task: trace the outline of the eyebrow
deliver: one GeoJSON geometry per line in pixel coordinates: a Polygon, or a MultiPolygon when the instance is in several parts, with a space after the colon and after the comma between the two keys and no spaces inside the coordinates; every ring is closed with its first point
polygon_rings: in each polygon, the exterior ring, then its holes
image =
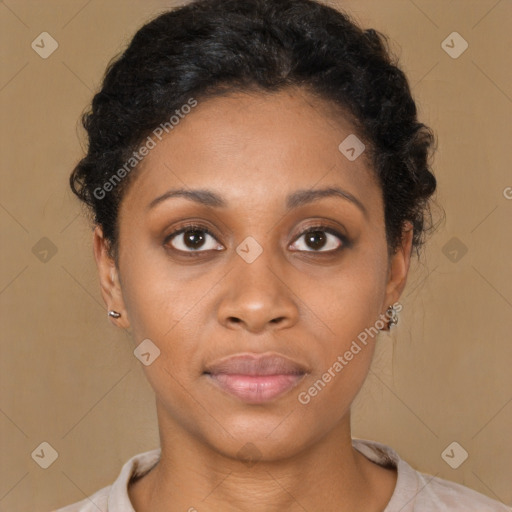
{"type": "MultiPolygon", "coordinates": [[[[359,208],[366,217],[368,216],[367,210],[360,200],[350,193],[338,187],[330,187],[322,189],[312,190],[307,189],[303,190],[299,190],[286,197],[286,209],[289,210],[305,205],[322,198],[331,197],[338,197],[350,202],[359,208]]],[[[213,191],[201,189],[189,190],[183,189],[172,189],[152,200],[147,207],[147,211],[153,208],[159,204],[171,198],[181,197],[208,207],[221,208],[227,207],[228,203],[221,197],[213,191]]]]}
{"type": "Polygon", "coordinates": [[[365,217],[369,215],[366,208],[362,203],[362,202],[349,192],[338,187],[328,187],[328,188],[313,190],[315,189],[299,190],[288,196],[286,205],[288,210],[304,205],[325,197],[338,197],[348,201],[355,205],[361,210],[365,217]]]}
{"type": "Polygon", "coordinates": [[[196,190],[178,189],[168,191],[151,201],[147,207],[147,210],[149,210],[166,200],[177,197],[182,197],[200,204],[210,207],[226,207],[227,203],[218,195],[213,191],[197,189],[196,190]]]}

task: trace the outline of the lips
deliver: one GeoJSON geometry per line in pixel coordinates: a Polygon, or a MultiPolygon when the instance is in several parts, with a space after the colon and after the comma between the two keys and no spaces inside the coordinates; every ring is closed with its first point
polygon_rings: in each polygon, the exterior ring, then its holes
{"type": "Polygon", "coordinates": [[[306,367],[288,358],[273,354],[241,354],[222,359],[206,367],[205,373],[212,383],[225,392],[245,402],[254,404],[263,403],[274,399],[284,394],[294,388],[308,372],[306,367]]]}
{"type": "Polygon", "coordinates": [[[219,360],[219,361],[207,366],[205,373],[214,374],[224,373],[225,374],[239,374],[257,376],[257,375],[300,374],[306,373],[305,367],[287,358],[277,355],[241,354],[219,360]]]}

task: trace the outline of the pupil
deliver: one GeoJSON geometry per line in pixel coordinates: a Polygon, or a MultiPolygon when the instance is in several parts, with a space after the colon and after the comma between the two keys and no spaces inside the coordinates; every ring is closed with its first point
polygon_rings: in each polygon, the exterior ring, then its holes
{"type": "Polygon", "coordinates": [[[326,241],[326,237],[323,231],[314,231],[309,233],[306,236],[306,242],[311,248],[316,249],[322,248],[322,247],[326,241]]]}
{"type": "Polygon", "coordinates": [[[203,233],[199,230],[189,230],[185,232],[184,243],[190,248],[196,248],[200,246],[204,241],[204,237],[203,233]]]}

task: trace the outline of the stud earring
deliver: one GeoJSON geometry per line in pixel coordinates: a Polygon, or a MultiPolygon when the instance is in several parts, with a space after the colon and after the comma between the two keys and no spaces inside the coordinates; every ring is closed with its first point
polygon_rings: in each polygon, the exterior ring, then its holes
{"type": "Polygon", "coordinates": [[[393,306],[394,305],[389,305],[386,311],[386,315],[389,319],[388,324],[388,329],[386,330],[390,330],[391,326],[396,325],[398,322],[398,316],[397,312],[393,306]]]}
{"type": "Polygon", "coordinates": [[[120,317],[122,315],[118,312],[113,310],[109,310],[111,311],[108,311],[108,316],[116,319],[120,317]]]}

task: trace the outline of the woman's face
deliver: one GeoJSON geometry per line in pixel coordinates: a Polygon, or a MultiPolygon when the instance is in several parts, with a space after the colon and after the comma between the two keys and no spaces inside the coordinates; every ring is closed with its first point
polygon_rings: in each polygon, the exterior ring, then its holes
{"type": "Polygon", "coordinates": [[[404,247],[388,260],[382,194],[364,156],[349,160],[337,146],[354,131],[348,122],[332,120],[328,106],[295,89],[265,96],[239,94],[200,102],[144,159],[120,206],[119,269],[107,257],[100,229],[95,230],[95,251],[107,306],[123,313],[116,325],[131,328],[135,342],[143,348],[149,364],[143,368],[155,392],[161,430],[191,437],[216,451],[232,457],[248,442],[262,459],[273,459],[298,453],[331,432],[348,428],[349,408],[367,374],[377,338],[364,334],[365,328],[380,327],[387,306],[397,301],[406,281],[412,231],[405,236],[404,247]],[[170,236],[188,226],[187,231],[170,236]]]}

